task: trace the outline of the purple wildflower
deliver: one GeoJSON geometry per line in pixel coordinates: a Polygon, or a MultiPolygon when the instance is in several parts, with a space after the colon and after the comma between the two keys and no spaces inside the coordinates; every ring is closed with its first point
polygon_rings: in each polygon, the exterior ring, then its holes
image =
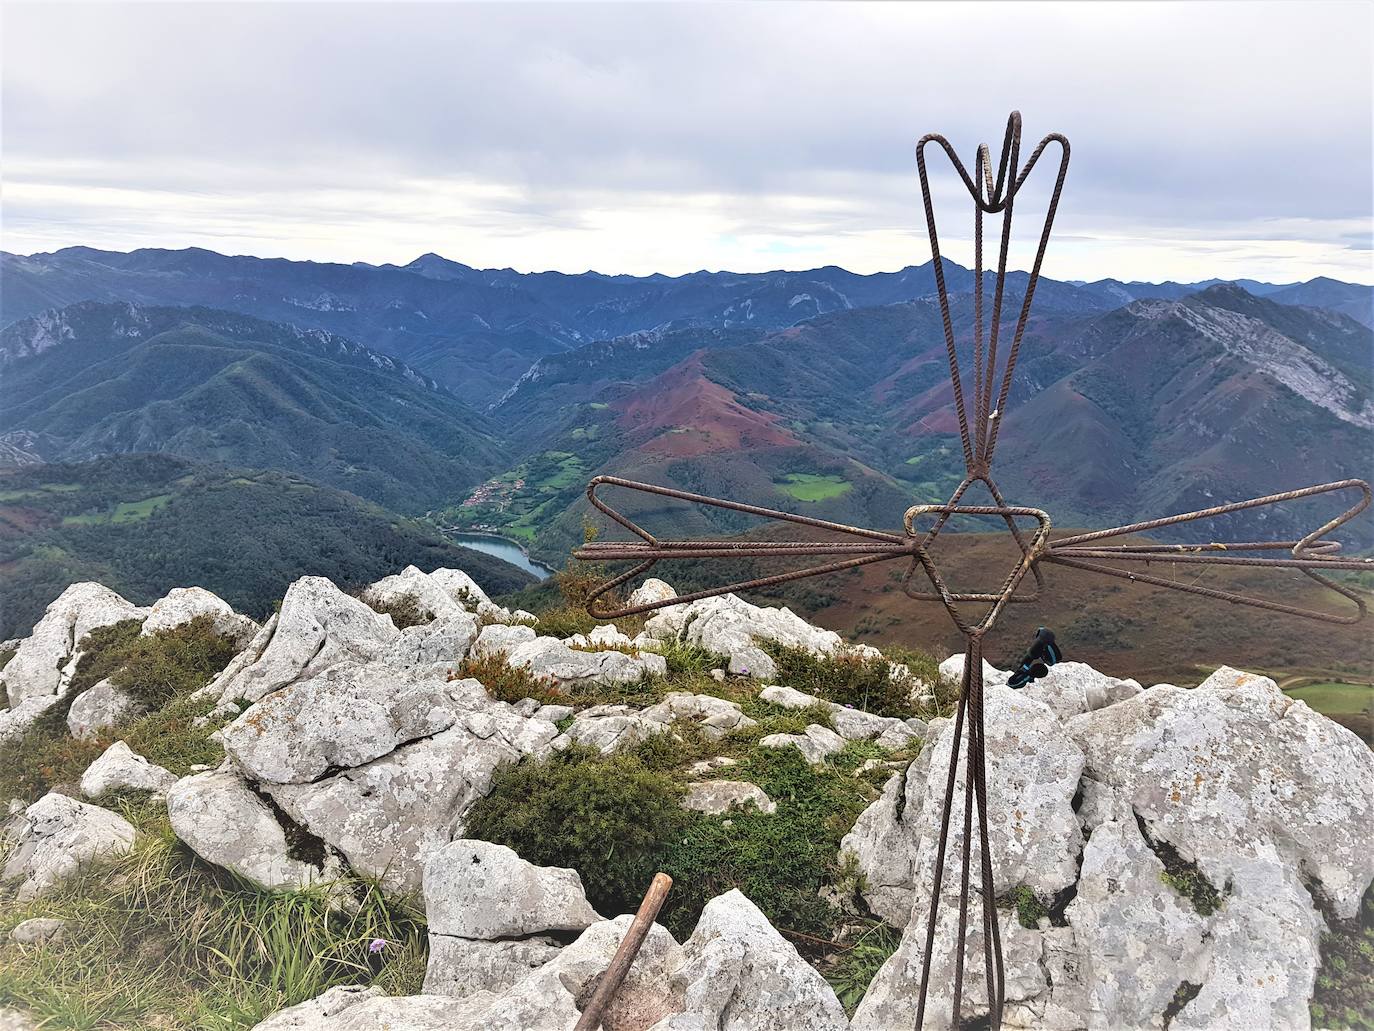
{"type": "Polygon", "coordinates": [[[375,955],[381,953],[388,943],[385,939],[377,938],[371,941],[368,947],[369,953],[375,955]]]}

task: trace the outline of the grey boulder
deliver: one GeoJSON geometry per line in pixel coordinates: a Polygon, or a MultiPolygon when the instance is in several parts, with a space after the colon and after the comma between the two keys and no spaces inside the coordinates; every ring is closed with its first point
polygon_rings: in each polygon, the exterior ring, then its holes
{"type": "Polygon", "coordinates": [[[84,582],[71,585],[50,604],[30,635],[19,643],[17,651],[0,673],[11,706],[16,707],[29,700],[58,694],[67,682],[82,639],[93,630],[129,619],[142,619],[148,611],[133,605],[115,592],[97,583],[84,582]]]}
{"type": "Polygon", "coordinates": [[[484,841],[458,839],[432,852],[424,864],[423,887],[430,933],[484,940],[515,938],[548,931],[580,931],[602,918],[588,904],[579,874],[572,869],[536,866],[522,859],[509,847],[484,841]]]}
{"type": "Polygon", "coordinates": [[[180,780],[168,790],[167,804],[170,823],[178,838],[206,861],[225,868],[266,889],[289,889],[306,887],[333,874],[292,856],[285,830],[270,806],[234,772],[226,770],[197,774],[180,780]]]}
{"type": "Polygon", "coordinates": [[[139,717],[148,711],[148,707],[128,691],[114,686],[109,679],[105,679],[78,695],[72,702],[66,720],[70,734],[78,740],[91,740],[97,737],[101,731],[139,717]]]}
{"type": "Polygon", "coordinates": [[[154,792],[165,791],[177,782],[177,777],[169,771],[152,763],[134,751],[123,741],[116,741],[84,771],[80,780],[80,790],[85,797],[93,799],[114,790],[134,790],[154,792]]]}
{"type": "Polygon", "coordinates": [[[726,813],[733,807],[751,805],[767,815],[776,812],[776,804],[759,786],[749,783],[724,780],[707,780],[690,785],[681,803],[683,807],[710,815],[726,813]]]}
{"type": "Polygon", "coordinates": [[[18,828],[14,847],[0,875],[4,882],[19,881],[17,896],[23,902],[40,896],[93,861],[126,853],[132,848],[135,836],[134,826],[113,812],[51,792],[27,807],[18,828]]]}
{"type": "Polygon", "coordinates": [[[850,1026],[831,986],[771,925],[765,916],[737,889],[712,899],[704,909],[694,933],[681,949],[682,961],[673,976],[673,994],[681,996],[683,1012],[652,1025],[656,1031],[841,1031],[850,1026]]]}

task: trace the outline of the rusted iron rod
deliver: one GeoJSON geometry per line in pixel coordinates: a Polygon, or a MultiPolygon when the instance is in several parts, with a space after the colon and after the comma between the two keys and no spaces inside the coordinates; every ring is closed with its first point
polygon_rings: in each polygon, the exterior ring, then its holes
{"type": "Polygon", "coordinates": [[[626,934],[576,1024],[573,1031],[595,1031],[600,1028],[605,1012],[628,973],[672,886],[672,878],[661,872],[656,874],[626,934]]]}
{"type": "Polygon", "coordinates": [[[1131,550],[1109,550],[1085,548],[1055,548],[1051,546],[1050,554],[1055,556],[1151,563],[1163,563],[1168,562],[1190,564],[1342,570],[1359,570],[1374,571],[1374,558],[1277,558],[1185,552],[1181,553],[1139,552],[1131,550]]]}
{"type": "Polygon", "coordinates": [[[1199,520],[1337,491],[1355,489],[1361,492],[1361,499],[1345,512],[1305,537],[1299,542],[1299,546],[1310,543],[1348,522],[1367,508],[1371,501],[1371,488],[1364,480],[1346,479],[1199,510],[1076,535],[1054,541],[1054,548],[1062,548],[1117,536],[1142,533],[1168,526],[1199,520]]]}

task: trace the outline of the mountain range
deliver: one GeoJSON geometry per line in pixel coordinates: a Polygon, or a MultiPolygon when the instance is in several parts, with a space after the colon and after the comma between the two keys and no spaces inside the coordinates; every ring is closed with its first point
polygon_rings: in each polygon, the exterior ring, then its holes
{"type": "MultiPolygon", "coordinates": [[[[97,461],[102,455],[165,451],[208,467],[278,470],[449,529],[493,531],[521,539],[535,555],[558,566],[583,532],[585,480],[605,472],[853,523],[891,527],[913,500],[943,501],[963,474],[931,264],[866,277],[832,267],[800,272],[637,277],[480,270],[430,254],[404,266],[342,265],[226,256],[203,250],[111,252],[74,247],[48,254],[0,256],[0,464],[97,461]]],[[[1371,472],[1374,437],[1374,288],[1321,279],[1302,284],[1041,281],[1004,420],[995,472],[1008,500],[1050,509],[1060,526],[1125,521],[1371,472]]],[[[629,511],[659,533],[743,532],[747,518],[630,498],[629,511]]],[[[1305,531],[1318,506],[1243,515],[1225,527],[1195,525],[1186,539],[1305,531]]],[[[973,273],[946,260],[959,353],[969,361],[973,273]]],[[[1015,315],[1026,277],[1011,274],[1004,314],[1015,315]]],[[[1374,545],[1368,521],[1352,528],[1357,545],[1374,545]]]]}
{"type": "MultiPolygon", "coordinates": [[[[149,305],[201,305],[340,334],[401,359],[431,375],[466,400],[481,405],[503,391],[538,358],[633,333],[667,328],[780,328],[827,313],[907,301],[934,293],[932,264],[862,276],[834,266],[805,271],[746,274],[701,271],[677,277],[515,272],[510,269],[480,270],[429,253],[404,266],[349,265],[225,255],[202,249],[143,249],[124,253],[74,247],[28,256],[0,253],[0,326],[81,300],[129,301],[149,305]]],[[[1216,283],[1127,283],[1108,279],[1092,283],[1040,282],[1036,311],[1103,312],[1144,297],[1178,298],[1216,283]]],[[[1242,288],[1291,304],[1320,304],[1374,326],[1374,288],[1319,278],[1303,284],[1278,285],[1241,281],[1242,288]]],[[[952,291],[971,290],[972,273],[946,260],[946,276],[952,291]]],[[[1024,289],[1025,273],[1012,273],[1008,284],[1018,292],[1024,289]]]]}

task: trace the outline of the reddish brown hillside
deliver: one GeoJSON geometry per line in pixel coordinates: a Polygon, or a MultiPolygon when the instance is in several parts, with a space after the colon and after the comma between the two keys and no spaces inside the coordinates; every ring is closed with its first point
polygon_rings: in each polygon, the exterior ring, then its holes
{"type": "Polygon", "coordinates": [[[615,403],[620,428],[630,431],[648,431],[655,434],[640,450],[675,457],[693,457],[709,453],[739,451],[753,448],[798,446],[801,442],[786,429],[777,425],[775,416],[744,407],[730,390],[704,377],[699,351],[615,403]]]}

